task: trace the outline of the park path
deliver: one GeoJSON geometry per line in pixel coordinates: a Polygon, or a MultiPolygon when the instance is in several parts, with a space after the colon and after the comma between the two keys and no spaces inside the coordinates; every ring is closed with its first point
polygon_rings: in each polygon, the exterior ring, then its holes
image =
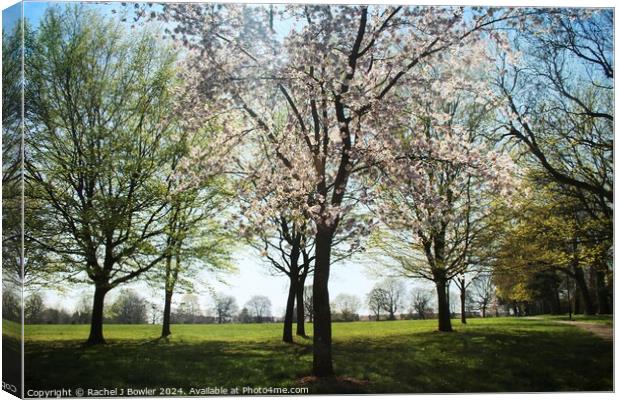
{"type": "Polygon", "coordinates": [[[526,318],[532,319],[541,320],[564,324],[572,325],[593,333],[594,335],[603,339],[603,340],[613,342],[613,327],[608,325],[595,323],[591,323],[579,321],[554,320],[550,320],[533,316],[526,318]]]}
{"type": "Polygon", "coordinates": [[[607,341],[613,341],[613,327],[605,324],[590,323],[579,321],[553,321],[555,322],[572,325],[588,331],[601,338],[607,341]]]}

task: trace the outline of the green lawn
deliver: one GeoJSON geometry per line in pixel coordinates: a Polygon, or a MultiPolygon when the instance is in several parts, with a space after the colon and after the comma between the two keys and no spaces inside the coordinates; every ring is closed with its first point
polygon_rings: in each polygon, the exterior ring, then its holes
{"type": "MultiPolygon", "coordinates": [[[[572,320],[575,321],[590,323],[602,324],[610,326],[613,326],[613,315],[572,315],[572,320]]],[[[541,318],[549,320],[564,321],[569,321],[568,315],[542,315],[535,318],[541,318]]]]}
{"type": "MultiPolygon", "coordinates": [[[[436,333],[436,321],[409,321],[334,323],[334,363],[337,374],[353,380],[310,384],[310,392],[360,392],[365,393],[535,391],[612,390],[613,345],[575,327],[550,321],[508,318],[471,319],[467,327],[454,320],[455,333],[436,333]]],[[[280,342],[281,324],[177,325],[172,327],[173,335],[169,342],[157,341],[159,326],[106,325],[104,331],[108,345],[85,348],[82,344],[88,333],[88,326],[26,326],[26,389],[75,388],[114,388],[167,387],[184,389],[209,387],[281,387],[300,386],[299,378],[310,375],[312,358],[311,339],[298,340],[298,344],[288,345],[280,342]]]]}

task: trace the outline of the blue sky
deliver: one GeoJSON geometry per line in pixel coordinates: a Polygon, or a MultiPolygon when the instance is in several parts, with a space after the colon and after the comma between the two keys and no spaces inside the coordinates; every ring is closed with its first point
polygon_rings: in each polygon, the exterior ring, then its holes
{"type": "Polygon", "coordinates": [[[20,18],[21,16],[21,3],[17,3],[7,8],[2,11],[2,24],[3,30],[7,31],[13,28],[20,18]]]}

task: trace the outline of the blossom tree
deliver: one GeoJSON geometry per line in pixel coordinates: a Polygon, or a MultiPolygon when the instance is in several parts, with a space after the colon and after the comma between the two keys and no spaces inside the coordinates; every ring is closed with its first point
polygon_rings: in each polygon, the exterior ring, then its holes
{"type": "Polygon", "coordinates": [[[283,331],[283,341],[293,343],[292,328],[293,321],[296,311],[297,325],[297,335],[305,337],[303,295],[303,290],[308,274],[312,272],[314,257],[312,236],[307,234],[306,225],[290,219],[285,215],[280,215],[279,219],[273,219],[270,225],[252,225],[256,233],[250,240],[251,245],[260,250],[260,256],[266,258],[277,274],[285,274],[289,279],[289,288],[286,306],[283,331]]]}
{"type": "MultiPolygon", "coordinates": [[[[314,320],[313,373],[318,376],[333,375],[331,349],[331,322],[328,287],[334,239],[341,229],[342,217],[356,205],[372,197],[365,186],[357,183],[369,166],[392,161],[393,153],[388,149],[399,145],[393,134],[401,125],[401,109],[435,65],[442,64],[446,55],[463,48],[483,47],[495,22],[512,18],[513,10],[441,7],[325,6],[299,5],[280,7],[168,4],[159,18],[176,25],[169,34],[188,48],[188,58],[193,61],[196,113],[194,118],[199,119],[214,115],[224,115],[232,120],[227,126],[228,137],[251,137],[269,156],[278,161],[280,169],[267,171],[261,182],[277,180],[284,191],[283,201],[311,219],[315,238],[315,268],[313,282],[314,320]],[[284,132],[274,130],[273,109],[287,109],[284,132]]],[[[447,74],[439,78],[450,82],[454,77],[447,74]]],[[[279,211],[278,203],[274,202],[273,214],[279,211]]]]}
{"type": "Polygon", "coordinates": [[[293,343],[292,327],[295,311],[297,319],[297,335],[305,336],[303,289],[308,275],[312,272],[314,257],[314,242],[311,228],[311,222],[294,204],[291,208],[285,204],[287,184],[281,185],[279,180],[275,178],[277,172],[273,172],[274,180],[265,180],[261,178],[267,170],[275,170],[279,168],[279,163],[265,156],[260,146],[254,151],[248,150],[244,159],[237,159],[238,170],[237,191],[240,200],[239,211],[239,232],[267,263],[275,274],[284,274],[289,280],[289,288],[284,319],[283,334],[283,341],[293,343]],[[279,210],[275,214],[272,210],[279,210]]]}
{"type": "MultiPolygon", "coordinates": [[[[447,294],[447,283],[456,276],[463,280],[471,261],[480,231],[484,228],[485,215],[488,211],[489,195],[496,194],[510,197],[513,186],[514,165],[509,158],[486,146],[480,138],[486,127],[485,122],[494,103],[482,103],[475,93],[484,91],[471,85],[468,75],[462,72],[461,77],[450,82],[434,81],[428,88],[429,95],[421,98],[412,104],[410,123],[400,136],[402,154],[389,167],[378,172],[381,183],[377,189],[381,193],[376,210],[389,231],[376,235],[377,245],[395,264],[398,273],[409,277],[429,279],[436,287],[440,331],[452,331],[447,294]],[[443,96],[445,84],[456,86],[451,98],[443,96]]],[[[485,59],[478,54],[479,64],[485,59]]]]}

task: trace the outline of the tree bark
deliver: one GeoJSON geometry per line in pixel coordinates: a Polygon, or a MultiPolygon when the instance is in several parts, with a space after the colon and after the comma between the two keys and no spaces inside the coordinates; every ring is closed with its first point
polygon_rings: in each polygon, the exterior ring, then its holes
{"type": "Polygon", "coordinates": [[[296,321],[296,335],[304,337],[306,336],[305,327],[305,317],[304,298],[305,276],[299,278],[296,293],[297,320],[296,321]]]}
{"type": "Polygon", "coordinates": [[[106,344],[103,335],[103,320],[104,300],[105,296],[109,289],[101,285],[96,285],[95,289],[91,319],[90,333],[86,343],[90,345],[106,344]]]}
{"type": "Polygon", "coordinates": [[[581,294],[578,290],[578,287],[576,287],[574,292],[573,299],[573,313],[576,314],[582,314],[581,294]]]}
{"type": "Polygon", "coordinates": [[[287,300],[287,304],[285,313],[283,333],[283,341],[289,343],[293,343],[292,329],[295,300],[297,290],[296,289],[297,280],[296,277],[291,276],[290,281],[289,291],[287,300]]]}
{"type": "Polygon", "coordinates": [[[461,314],[461,321],[462,325],[467,323],[465,311],[466,296],[465,278],[461,278],[463,279],[459,279],[460,298],[461,314]]]}
{"type": "Polygon", "coordinates": [[[561,313],[561,306],[559,288],[557,288],[554,293],[553,295],[552,310],[552,314],[556,314],[556,315],[561,313]]]}
{"type": "Polygon", "coordinates": [[[173,294],[173,290],[165,290],[165,299],[162,324],[162,329],[161,338],[165,338],[171,335],[170,325],[171,315],[171,302],[173,294]]]}
{"type": "Polygon", "coordinates": [[[581,300],[583,300],[583,310],[586,315],[594,315],[595,311],[594,305],[586,282],[583,270],[581,267],[575,267],[574,270],[574,275],[577,286],[579,288],[581,296],[581,300]]]}
{"type": "Polygon", "coordinates": [[[442,332],[451,332],[452,330],[450,315],[449,305],[447,299],[447,291],[446,282],[445,278],[441,277],[441,278],[436,279],[436,285],[438,301],[438,330],[442,332]]]}
{"type": "Polygon", "coordinates": [[[315,242],[315,267],[313,283],[313,303],[314,313],[313,336],[313,375],[320,377],[326,377],[334,375],[332,359],[332,352],[331,313],[329,299],[328,283],[330,270],[331,249],[333,240],[333,230],[321,227],[317,230],[315,242]]]}
{"type": "Polygon", "coordinates": [[[598,302],[598,314],[611,314],[611,310],[609,304],[608,292],[607,287],[605,280],[605,272],[600,270],[596,271],[596,282],[598,302]]]}

